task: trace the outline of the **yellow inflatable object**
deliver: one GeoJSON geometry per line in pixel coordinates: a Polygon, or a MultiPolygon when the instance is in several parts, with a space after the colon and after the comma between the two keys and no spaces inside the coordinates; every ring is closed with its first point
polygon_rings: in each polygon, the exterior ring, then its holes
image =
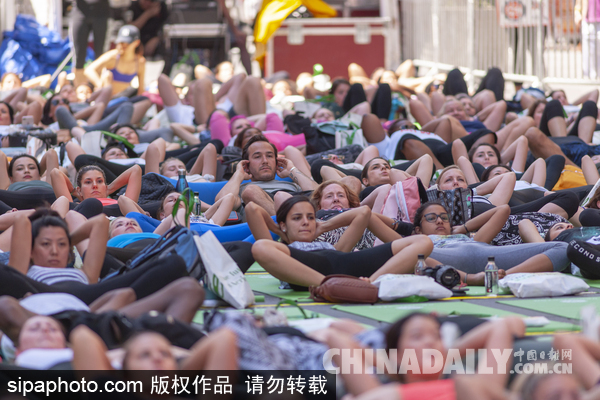
{"type": "Polygon", "coordinates": [[[317,18],[332,18],[337,16],[337,11],[321,0],[264,0],[262,7],[257,16],[255,22],[254,36],[256,45],[255,59],[259,61],[262,67],[266,50],[266,44],[270,38],[281,25],[282,21],[286,19],[294,10],[303,5],[317,18]]]}

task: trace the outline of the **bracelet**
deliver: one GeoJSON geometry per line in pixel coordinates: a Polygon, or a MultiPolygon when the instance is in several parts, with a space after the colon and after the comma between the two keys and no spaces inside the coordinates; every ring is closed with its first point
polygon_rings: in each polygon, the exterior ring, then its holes
{"type": "Polygon", "coordinates": [[[465,285],[468,285],[467,281],[468,273],[465,273],[465,277],[464,281],[465,285]]]}
{"type": "Polygon", "coordinates": [[[463,224],[463,226],[467,234],[470,234],[470,232],[466,226],[466,224],[467,223],[463,224]]]}
{"type": "Polygon", "coordinates": [[[290,170],[290,175],[294,169],[296,169],[295,165],[294,168],[293,166],[290,170]]]}

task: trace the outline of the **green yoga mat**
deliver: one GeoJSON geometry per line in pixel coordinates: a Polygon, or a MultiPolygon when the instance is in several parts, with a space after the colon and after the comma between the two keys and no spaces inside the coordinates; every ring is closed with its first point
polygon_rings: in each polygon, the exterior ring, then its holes
{"type": "Polygon", "coordinates": [[[600,297],[566,296],[568,297],[553,298],[527,299],[498,301],[498,303],[512,306],[541,312],[572,319],[579,319],[581,308],[588,305],[593,305],[600,311],[600,297]]]}
{"type": "Polygon", "coordinates": [[[584,279],[584,280],[590,287],[599,288],[600,288],[600,280],[590,280],[584,279]]]}
{"type": "MultiPolygon", "coordinates": [[[[305,319],[301,312],[297,307],[289,306],[282,306],[278,309],[284,313],[289,320],[296,320],[305,319]]],[[[222,310],[225,311],[230,311],[251,313],[262,315],[267,309],[271,308],[275,308],[275,306],[271,307],[256,307],[249,310],[222,310]]],[[[309,318],[333,318],[333,317],[323,314],[304,309],[305,312],[309,318]]],[[[210,311],[210,309],[205,310],[201,309],[196,314],[193,320],[194,323],[202,324],[204,320],[204,311],[210,311]]]]}
{"type": "Polygon", "coordinates": [[[247,271],[247,273],[263,272],[267,272],[256,262],[254,262],[247,271]]]}
{"type": "Polygon", "coordinates": [[[252,290],[283,299],[289,300],[293,300],[301,302],[313,302],[308,291],[302,291],[302,292],[290,290],[285,290],[279,289],[280,281],[269,274],[264,274],[250,275],[246,274],[245,276],[252,290]]]}
{"type": "MultiPolygon", "coordinates": [[[[457,301],[455,302],[435,302],[403,304],[392,304],[365,306],[346,306],[338,305],[331,307],[337,310],[383,322],[392,323],[405,316],[411,313],[417,312],[430,313],[434,312],[443,315],[471,315],[479,317],[490,317],[497,316],[502,317],[511,315],[522,316],[517,314],[506,311],[479,305],[457,301]]],[[[578,326],[571,324],[552,321],[544,327],[531,327],[526,330],[531,333],[540,332],[571,331],[578,330],[578,326]]]]}

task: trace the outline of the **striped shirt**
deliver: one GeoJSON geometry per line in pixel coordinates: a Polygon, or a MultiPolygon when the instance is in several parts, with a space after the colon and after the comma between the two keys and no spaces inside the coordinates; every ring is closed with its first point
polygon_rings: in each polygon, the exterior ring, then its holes
{"type": "Polygon", "coordinates": [[[65,281],[76,281],[85,284],[89,284],[89,281],[84,272],[78,269],[70,268],[57,268],[43,267],[34,265],[29,268],[27,275],[28,277],[36,281],[49,285],[65,281]]]}

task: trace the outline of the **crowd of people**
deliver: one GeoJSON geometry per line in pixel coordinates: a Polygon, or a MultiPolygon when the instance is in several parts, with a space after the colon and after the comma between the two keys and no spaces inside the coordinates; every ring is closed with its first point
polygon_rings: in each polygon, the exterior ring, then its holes
{"type": "MultiPolygon", "coordinates": [[[[394,71],[378,69],[369,77],[358,64],[350,64],[348,76],[335,78],[326,92],[316,89],[311,73],[300,74],[295,81],[282,72],[277,80],[235,74],[227,61],[214,71],[198,65],[194,79],[181,88],[164,74],[149,88],[144,88],[144,46],[156,46],[155,40],[144,36],[134,24],[120,29],[115,49],[101,55],[71,81],[62,75],[52,95],[45,98],[10,72],[1,78],[0,127],[3,151],[0,156],[0,316],[3,361],[26,368],[47,369],[66,362],[74,369],[218,369],[323,369],[322,356],[329,348],[371,348],[397,352],[428,349],[451,350],[509,348],[526,333],[520,318],[467,321],[461,324],[462,334],[450,347],[441,341],[440,326],[449,319],[413,314],[384,329],[367,329],[350,321],[336,321],[328,328],[308,333],[268,332],[261,322],[240,313],[217,313],[200,328],[191,323],[206,294],[200,283],[189,276],[183,257],[173,253],[146,261],[123,273],[124,265],[178,224],[221,232],[220,240],[244,274],[255,261],[292,290],[305,290],[336,274],[347,274],[371,283],[384,274],[412,274],[420,254],[429,266],[450,265],[458,269],[463,285],[482,286],[487,258],[494,255],[501,277],[515,273],[572,272],[591,279],[600,276],[595,256],[581,262],[569,256],[570,235],[584,227],[600,227],[600,192],[596,192],[600,146],[594,144],[598,120],[597,89],[570,104],[562,89],[537,98],[528,91],[517,101],[505,101],[502,72],[491,68],[476,93],[470,93],[458,69],[449,73],[441,86],[416,77],[409,61],[394,71]],[[55,131],[57,145],[48,148],[31,136],[25,151],[9,147],[18,123],[32,120],[34,127],[55,131]],[[215,195],[199,203],[200,214],[189,220],[173,184],[181,174],[202,193],[209,191],[215,195]],[[407,186],[416,180],[422,190],[468,197],[469,208],[462,218],[442,200],[427,201],[407,186]],[[417,208],[405,209],[394,199],[401,190],[406,197],[419,199],[417,208]],[[122,331],[117,335],[101,328],[116,323],[122,331]],[[159,112],[151,117],[147,111],[154,105],[159,112]],[[130,85],[136,76],[140,85],[134,90],[130,85]]],[[[371,375],[342,375],[347,392],[357,398],[426,398],[442,392],[452,399],[501,399],[509,375],[452,377],[390,373],[386,385],[371,375]]],[[[546,399],[548,386],[570,398],[593,394],[600,376],[598,344],[577,336],[556,336],[556,348],[574,348],[574,375],[545,376],[516,390],[523,399],[546,399]]],[[[587,245],[589,253],[600,256],[600,247],[587,245]]]]}

